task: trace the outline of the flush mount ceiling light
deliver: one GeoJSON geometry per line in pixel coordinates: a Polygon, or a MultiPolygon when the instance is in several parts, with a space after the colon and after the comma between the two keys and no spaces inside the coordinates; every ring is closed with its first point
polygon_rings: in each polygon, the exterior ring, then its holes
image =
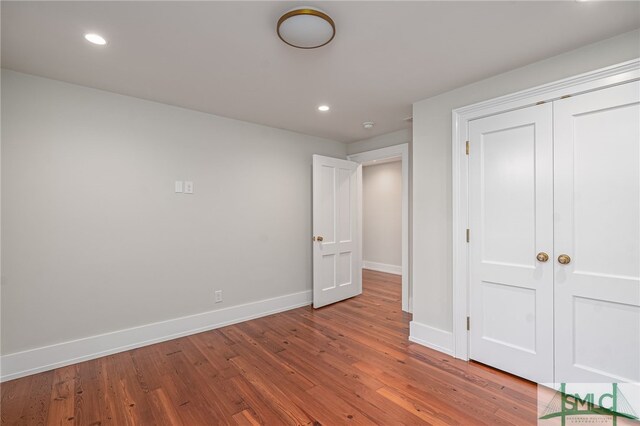
{"type": "Polygon", "coordinates": [[[304,49],[314,49],[328,44],[335,37],[335,25],[333,20],[325,13],[318,9],[310,7],[300,7],[287,12],[279,18],[277,25],[277,33],[280,39],[287,44],[293,47],[304,49]]]}
{"type": "Polygon", "coordinates": [[[326,112],[330,110],[330,107],[327,105],[319,105],[317,109],[322,112],[326,112]]]}
{"type": "Polygon", "coordinates": [[[97,45],[106,45],[107,41],[101,36],[97,34],[93,33],[88,33],[84,35],[85,39],[90,42],[97,45]]]}
{"type": "Polygon", "coordinates": [[[368,129],[369,129],[373,128],[375,123],[371,121],[367,121],[367,122],[362,123],[363,128],[368,129]]]}

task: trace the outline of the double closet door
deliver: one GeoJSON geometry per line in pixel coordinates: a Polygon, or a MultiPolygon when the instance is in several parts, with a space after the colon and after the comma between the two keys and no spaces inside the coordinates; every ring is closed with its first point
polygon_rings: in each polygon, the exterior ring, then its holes
{"type": "Polygon", "coordinates": [[[470,358],[539,383],[564,382],[640,382],[640,82],[634,82],[475,120],[469,123],[469,262],[470,358]]]}

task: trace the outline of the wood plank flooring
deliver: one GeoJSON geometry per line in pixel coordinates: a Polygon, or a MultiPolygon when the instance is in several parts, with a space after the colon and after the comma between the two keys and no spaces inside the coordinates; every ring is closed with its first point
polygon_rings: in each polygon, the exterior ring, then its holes
{"type": "Polygon", "coordinates": [[[3,383],[1,387],[1,425],[207,425],[230,424],[244,425],[271,424],[338,425],[342,424],[523,425],[536,423],[536,388],[534,384],[479,364],[460,361],[407,340],[410,315],[402,312],[400,306],[401,288],[398,276],[370,271],[364,271],[364,295],[317,310],[306,307],[114,355],[3,383]]]}

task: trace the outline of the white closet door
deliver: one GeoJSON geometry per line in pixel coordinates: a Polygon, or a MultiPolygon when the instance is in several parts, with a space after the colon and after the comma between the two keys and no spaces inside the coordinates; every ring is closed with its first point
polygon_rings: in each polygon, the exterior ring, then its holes
{"type": "Polygon", "coordinates": [[[553,173],[552,106],[548,103],[473,121],[469,124],[470,140],[469,172],[470,204],[470,241],[469,245],[470,275],[470,358],[537,382],[551,382],[553,378],[553,229],[553,173]],[[543,253],[549,254],[546,262],[543,253]]]}
{"type": "Polygon", "coordinates": [[[640,83],[634,82],[554,102],[555,166],[555,314],[556,382],[640,382],[640,83]],[[558,259],[562,254],[570,257],[569,264],[560,264],[558,259]]]}

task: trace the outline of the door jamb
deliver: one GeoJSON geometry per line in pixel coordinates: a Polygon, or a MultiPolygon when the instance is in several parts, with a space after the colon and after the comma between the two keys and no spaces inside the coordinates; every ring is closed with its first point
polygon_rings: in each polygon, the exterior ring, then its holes
{"type": "Polygon", "coordinates": [[[402,310],[408,312],[413,312],[413,307],[411,281],[410,275],[409,237],[409,143],[405,143],[379,149],[352,154],[347,157],[350,161],[361,163],[383,160],[398,157],[401,159],[402,175],[402,310]]]}
{"type": "Polygon", "coordinates": [[[640,80],[640,58],[632,60],[561,80],[490,100],[452,110],[452,178],[453,226],[452,230],[453,288],[453,323],[454,357],[468,361],[469,351],[467,321],[469,302],[468,247],[466,239],[466,230],[468,226],[468,158],[466,154],[466,145],[468,138],[468,123],[473,120],[488,116],[534,105],[540,102],[548,102],[633,81],[640,80]]]}

